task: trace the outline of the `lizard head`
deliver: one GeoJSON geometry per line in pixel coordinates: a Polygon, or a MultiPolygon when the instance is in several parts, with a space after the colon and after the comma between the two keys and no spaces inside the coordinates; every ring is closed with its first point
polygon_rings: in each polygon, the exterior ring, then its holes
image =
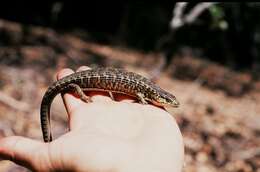
{"type": "Polygon", "coordinates": [[[161,96],[157,98],[157,102],[160,104],[168,106],[177,107],[180,105],[179,101],[177,100],[175,96],[171,95],[166,95],[168,96],[163,95],[159,95],[161,96]]]}
{"type": "Polygon", "coordinates": [[[156,105],[161,106],[166,106],[177,107],[181,104],[179,102],[174,95],[171,94],[162,90],[161,90],[160,94],[154,94],[152,102],[156,105]]]}

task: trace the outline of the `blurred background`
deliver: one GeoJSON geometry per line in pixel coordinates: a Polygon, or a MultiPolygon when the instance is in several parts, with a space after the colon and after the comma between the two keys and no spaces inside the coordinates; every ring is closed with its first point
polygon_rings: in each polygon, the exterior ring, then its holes
{"type": "MultiPolygon", "coordinates": [[[[55,75],[58,70],[67,67],[75,69],[82,65],[87,65],[92,67],[105,66],[121,67],[136,72],[154,80],[157,84],[175,95],[182,105],[178,109],[167,109],[177,120],[184,138],[185,148],[185,161],[184,172],[260,172],[260,34],[260,3],[176,3],[171,1],[159,2],[141,2],[127,1],[123,3],[99,2],[92,4],[62,1],[11,2],[0,5],[0,131],[1,137],[15,135],[19,135],[42,140],[39,117],[39,110],[42,97],[47,88],[55,79],[55,75]]],[[[56,138],[67,130],[67,117],[60,96],[56,96],[51,110],[53,131],[56,138]]],[[[0,161],[0,171],[6,172],[29,171],[8,161],[0,161]]]]}

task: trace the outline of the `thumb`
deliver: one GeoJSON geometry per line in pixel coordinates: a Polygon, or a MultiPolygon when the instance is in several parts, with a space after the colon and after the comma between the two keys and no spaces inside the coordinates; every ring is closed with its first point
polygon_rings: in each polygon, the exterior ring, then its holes
{"type": "Polygon", "coordinates": [[[8,160],[12,161],[17,164],[21,165],[27,168],[35,170],[38,169],[44,169],[40,167],[42,167],[46,168],[48,165],[48,155],[47,146],[43,143],[38,141],[23,137],[19,136],[9,136],[11,137],[7,137],[0,139],[0,158],[3,160],[8,160]]]}

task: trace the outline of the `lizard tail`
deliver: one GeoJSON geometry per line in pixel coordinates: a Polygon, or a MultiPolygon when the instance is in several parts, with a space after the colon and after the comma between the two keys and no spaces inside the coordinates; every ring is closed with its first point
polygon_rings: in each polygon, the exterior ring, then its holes
{"type": "Polygon", "coordinates": [[[52,140],[51,128],[50,119],[50,114],[51,104],[54,99],[58,94],[64,92],[62,91],[66,91],[64,86],[66,83],[55,82],[52,86],[48,88],[48,89],[44,95],[41,103],[40,114],[41,127],[42,131],[43,137],[44,142],[51,142],[52,140]]]}

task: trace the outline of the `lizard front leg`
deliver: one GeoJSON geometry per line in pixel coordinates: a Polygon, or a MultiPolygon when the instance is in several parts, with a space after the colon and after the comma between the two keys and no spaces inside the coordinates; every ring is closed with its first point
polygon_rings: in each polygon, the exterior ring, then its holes
{"type": "Polygon", "coordinates": [[[148,104],[148,103],[145,99],[145,98],[144,94],[140,93],[137,93],[138,100],[143,104],[148,104]]]}

